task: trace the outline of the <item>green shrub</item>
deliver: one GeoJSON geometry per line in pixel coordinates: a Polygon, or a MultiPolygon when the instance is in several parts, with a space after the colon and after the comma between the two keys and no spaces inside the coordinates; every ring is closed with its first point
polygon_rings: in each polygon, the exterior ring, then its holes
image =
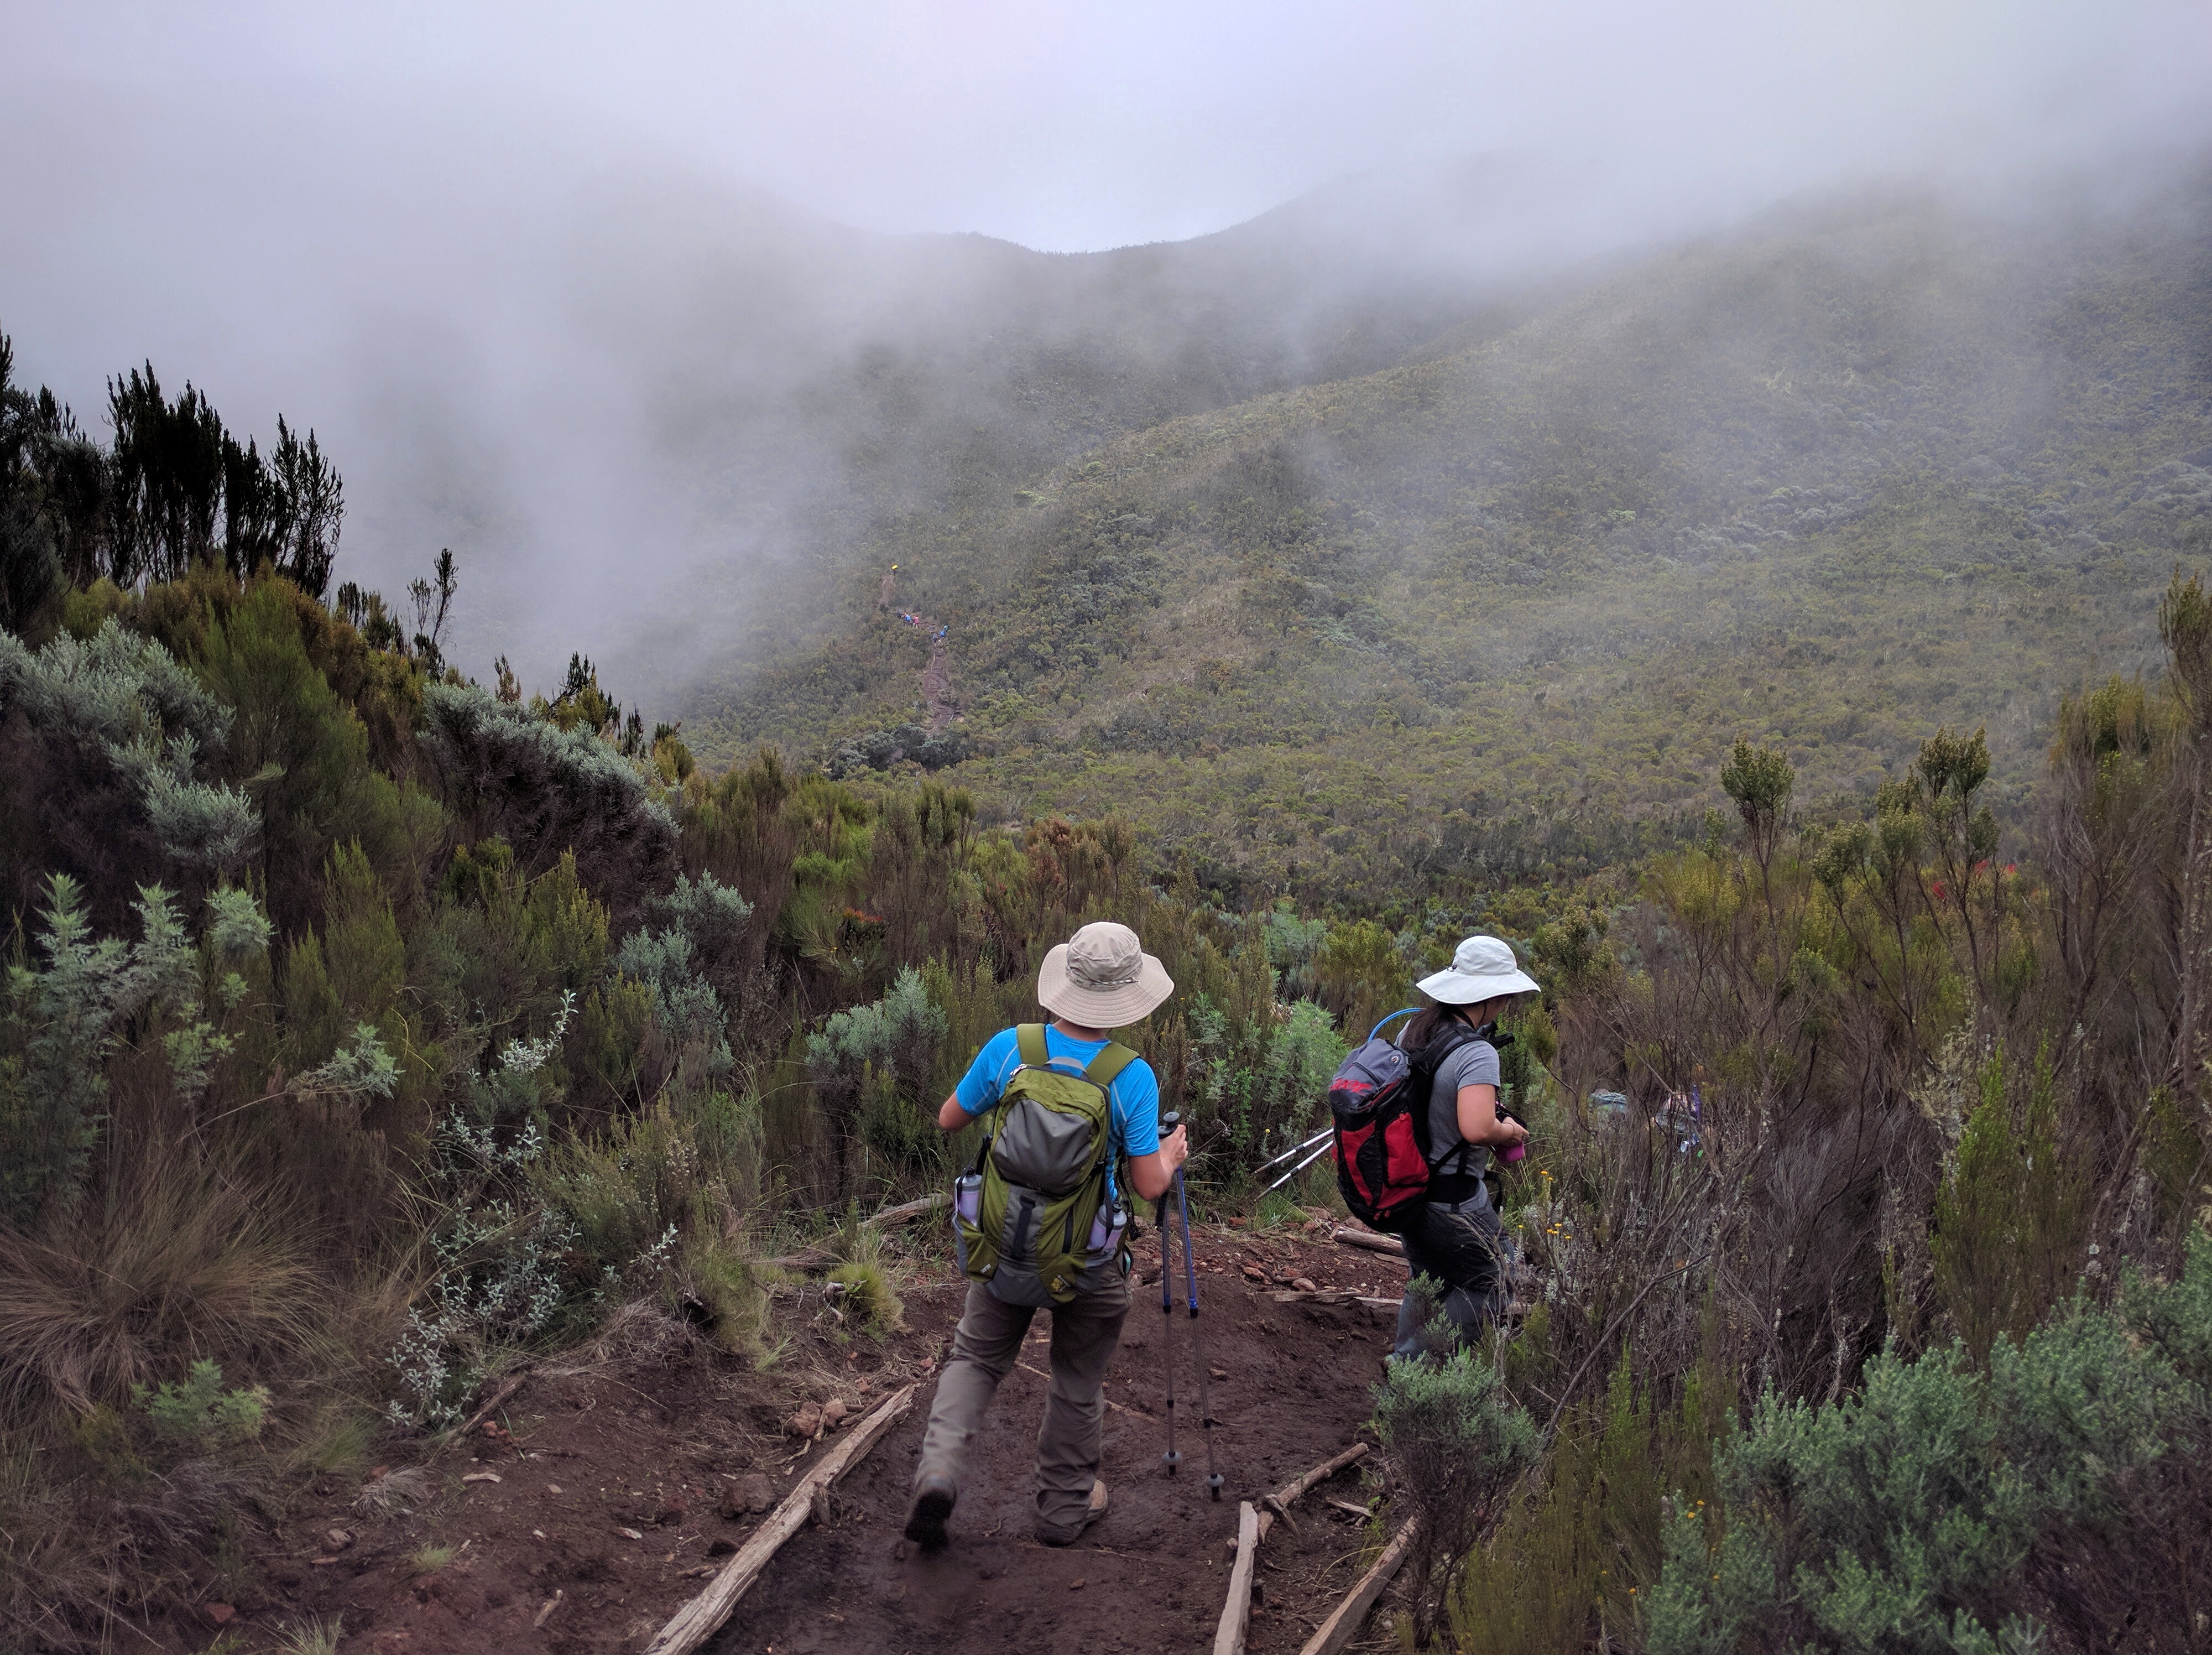
{"type": "Polygon", "coordinates": [[[12,751],[9,793],[24,787],[25,808],[11,809],[0,846],[11,902],[27,905],[32,887],[51,872],[67,872],[80,879],[101,923],[113,922],[132,890],[160,868],[231,873],[243,867],[262,821],[248,795],[210,775],[234,722],[234,710],[206,690],[159,643],[130,632],[111,616],[87,642],[64,633],[35,651],[0,630],[0,712],[23,715],[30,739],[12,751]]]}
{"type": "MultiPolygon", "coordinates": [[[[1539,1433],[1525,1412],[1514,1406],[1496,1371],[1473,1352],[1457,1351],[1442,1360],[1393,1360],[1387,1382],[1376,1389],[1373,1424],[1391,1469],[1394,1487],[1422,1526],[1407,1557],[1417,1638],[1427,1641],[1449,1575],[1493,1514],[1507,1489],[1536,1458],[1539,1433]]],[[[1448,1329],[1437,1329],[1434,1338],[1448,1342],[1448,1329]]]]}
{"type": "Polygon", "coordinates": [[[1985,1360],[1997,1336],[2024,1337],[2060,1294],[2075,1273],[2087,1214],[2079,1163],[2062,1154],[2057,1142],[2056,1084],[2046,1058],[2039,1059],[2028,1097],[2018,1110],[2008,1092],[2002,1056],[1991,1057],[1980,1075],[1980,1101],[1968,1118],[1936,1200],[1930,1248],[1936,1290],[1977,1364],[1985,1360]]]}
{"type": "Polygon", "coordinates": [[[647,895],[665,887],[676,870],[677,826],[666,806],[653,795],[640,766],[627,762],[592,731],[565,728],[475,685],[436,683],[423,691],[424,727],[420,739],[446,804],[470,839],[501,837],[515,848],[522,868],[534,876],[572,854],[585,883],[624,927],[635,920],[647,895]]]}
{"type": "Polygon", "coordinates": [[[1958,1347],[1908,1361],[1887,1352],[1868,1366],[1862,1395],[1826,1407],[1763,1396],[1746,1429],[1723,1448],[1717,1471],[1729,1514],[1723,1536],[1686,1522],[1669,1535],[1669,1557],[1650,1604],[1649,1646],[1655,1655],[1705,1651],[1987,1652],[2033,1649],[2053,1627],[2096,1640],[2130,1620],[2150,1648],[2192,1648],[2192,1594],[2201,1587],[2212,1494],[2206,1378],[2212,1378],[2212,1236],[2194,1238],[2183,1281],[2167,1287],[2131,1281],[2117,1309],[2072,1301],[2019,1344],[1999,1336],[1984,1376],[1958,1347]]]}
{"type": "Polygon", "coordinates": [[[94,938],[76,880],[58,873],[48,880],[40,946],[44,965],[11,964],[6,972],[4,1020],[0,1020],[0,1220],[23,1225],[53,1206],[66,1210],[77,1195],[103,1126],[109,1091],[105,1062],[121,1048],[122,1026],[162,1002],[190,1003],[197,983],[197,962],[168,893],[157,885],[143,889],[137,907],[141,935],[135,944],[94,938]]]}
{"type": "Polygon", "coordinates": [[[1603,1405],[1575,1408],[1563,1421],[1542,1477],[1509,1508],[1491,1542],[1473,1549],[1448,1604],[1460,1645],[1492,1655],[1537,1655],[1583,1646],[1594,1633],[1602,1642],[1638,1636],[1642,1620],[1641,1596],[1661,1575],[1669,1524],[1680,1518],[1718,1535],[1722,1514],[1711,1490],[1711,1445],[1727,1407],[1726,1378],[1711,1350],[1682,1388],[1680,1406],[1667,1411],[1638,1392],[1626,1352],[1613,1373],[1603,1405]]]}
{"type": "Polygon", "coordinates": [[[234,1445],[255,1439],[264,1427],[270,1396],[263,1386],[224,1388],[222,1368],[206,1359],[193,1364],[185,1381],[165,1383],[155,1390],[143,1385],[135,1388],[132,1399],[145,1413],[157,1439],[189,1451],[202,1451],[216,1445],[234,1445]]]}
{"type": "Polygon", "coordinates": [[[1393,934],[1370,919],[1333,928],[1313,962],[1320,1001],[1341,1020],[1347,1035],[1360,1039],[1382,1015],[1412,1003],[1413,976],[1393,934]]]}
{"type": "Polygon", "coordinates": [[[806,1066],[815,1093],[843,1141],[848,1195],[858,1193],[866,1170],[861,1156],[870,1149],[884,1159],[894,1176],[936,1170],[941,1147],[934,1123],[936,1101],[926,1092],[939,1049],[949,1029],[948,1013],[932,999],[921,971],[902,968],[880,1000],[833,1014],[807,1041],[806,1066]]]}

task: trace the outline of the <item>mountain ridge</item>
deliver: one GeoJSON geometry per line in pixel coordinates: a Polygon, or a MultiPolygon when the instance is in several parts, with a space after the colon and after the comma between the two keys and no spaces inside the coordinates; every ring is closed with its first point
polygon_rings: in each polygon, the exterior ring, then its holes
{"type": "MultiPolygon", "coordinates": [[[[916,608],[954,619],[954,666],[979,754],[947,772],[1017,813],[1122,810],[1223,880],[1297,886],[1351,843],[1402,837],[1383,861],[1497,872],[1540,862],[1582,867],[1658,826],[1688,832],[1715,804],[1711,751],[1743,733],[1790,747],[1811,799],[1864,794],[1939,724],[1990,724],[1999,785],[2016,807],[2055,697],[2093,668],[2132,670],[2151,659],[2150,599],[2176,559],[2212,548],[2212,472],[2183,458],[2212,441],[2212,272],[2203,186],[2191,185],[2150,214],[2057,232],[1891,195],[1856,217],[1785,216],[1646,259],[1454,352],[1437,346],[1371,374],[1277,391],[1114,438],[956,522],[913,517],[881,542],[916,608]],[[1455,765],[1389,758],[1407,744],[1459,756],[1455,765]]],[[[690,715],[704,751],[722,758],[766,738],[811,754],[899,719],[911,695],[911,651],[856,575],[846,586],[844,629],[822,657],[702,689],[690,715]]]]}

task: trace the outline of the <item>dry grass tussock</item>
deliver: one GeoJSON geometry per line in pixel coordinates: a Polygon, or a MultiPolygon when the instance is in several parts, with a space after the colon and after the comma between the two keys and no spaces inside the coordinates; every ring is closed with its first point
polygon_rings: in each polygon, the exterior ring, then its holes
{"type": "Polygon", "coordinates": [[[651,1300],[639,1299],[617,1306],[598,1332],[576,1352],[571,1366],[576,1372],[622,1363],[676,1365],[709,1359],[715,1354],[715,1347],[694,1323],[651,1300]]]}
{"type": "Polygon", "coordinates": [[[193,1359],[210,1358],[237,1372],[253,1372],[306,1348],[323,1299],[322,1284],[276,1218],[220,1175],[204,1169],[166,1169],[146,1172],[119,1189],[112,1203],[94,1202],[40,1237],[0,1229],[0,1408],[20,1420],[59,1404],[82,1415],[100,1402],[120,1403],[136,1385],[154,1383],[193,1359]]]}

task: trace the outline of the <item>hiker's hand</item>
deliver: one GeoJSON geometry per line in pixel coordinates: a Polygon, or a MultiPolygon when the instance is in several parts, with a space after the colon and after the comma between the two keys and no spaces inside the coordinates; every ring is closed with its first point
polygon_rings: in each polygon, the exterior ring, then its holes
{"type": "Polygon", "coordinates": [[[1146,1201],[1158,1201],[1171,1188],[1175,1174],[1188,1158],[1187,1132],[1179,1125],[1163,1138],[1154,1153],[1132,1158],[1129,1164],[1130,1178],[1139,1197],[1146,1201]]]}
{"type": "Polygon", "coordinates": [[[1524,1144],[1529,1141],[1530,1135],[1528,1128],[1522,1123],[1516,1119],[1501,1117],[1500,1124],[1508,1134],[1505,1141],[1508,1145],[1524,1144]]]}

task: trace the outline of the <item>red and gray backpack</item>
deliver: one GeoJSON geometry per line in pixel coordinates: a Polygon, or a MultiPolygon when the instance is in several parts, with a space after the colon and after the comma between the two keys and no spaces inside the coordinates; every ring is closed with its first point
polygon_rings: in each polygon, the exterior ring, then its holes
{"type": "Polygon", "coordinates": [[[1431,1093],[1436,1070],[1450,1053],[1483,1036],[1456,1020],[1417,1051],[1409,1052],[1382,1037],[1383,1028],[1410,1012],[1400,1012],[1376,1026],[1367,1041],[1348,1056],[1336,1073],[1328,1092],[1340,1190],[1351,1215],[1372,1229],[1389,1232],[1411,1222],[1426,1194],[1434,1167],[1430,1125],[1431,1093]]]}

